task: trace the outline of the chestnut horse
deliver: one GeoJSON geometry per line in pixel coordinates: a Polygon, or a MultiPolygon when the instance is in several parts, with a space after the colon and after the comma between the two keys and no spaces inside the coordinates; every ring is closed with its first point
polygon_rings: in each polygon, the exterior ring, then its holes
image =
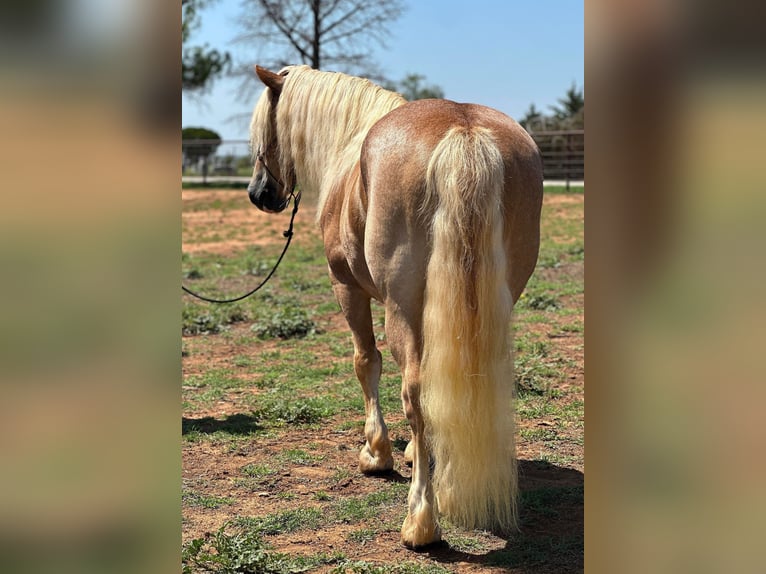
{"type": "Polygon", "coordinates": [[[391,445],[377,396],[382,364],[373,330],[370,306],[372,297],[384,305],[387,342],[402,373],[402,404],[413,434],[404,458],[412,462],[412,479],[408,497],[408,513],[401,530],[402,542],[409,547],[420,547],[440,540],[439,513],[462,527],[508,530],[516,525],[517,479],[515,453],[510,319],[512,309],[535,267],[539,246],[539,221],[542,198],[542,162],[535,142],[516,122],[498,111],[483,106],[432,99],[411,102],[364,79],[293,65],[276,73],[256,66],[256,73],[266,87],[255,108],[250,128],[255,167],[248,191],[251,202],[268,213],[284,210],[295,186],[318,197],[317,220],[322,233],[334,293],[351,330],[354,347],[354,368],[365,395],[365,443],[358,460],[363,473],[380,473],[393,469],[391,445]],[[435,463],[431,477],[429,454],[435,463]]]}

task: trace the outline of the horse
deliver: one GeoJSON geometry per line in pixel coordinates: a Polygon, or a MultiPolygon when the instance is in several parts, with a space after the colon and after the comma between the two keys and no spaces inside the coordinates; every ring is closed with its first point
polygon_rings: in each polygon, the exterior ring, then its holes
{"type": "Polygon", "coordinates": [[[292,65],[275,72],[255,65],[256,74],[265,87],[255,107],[250,127],[254,166],[248,192],[250,201],[262,211],[276,213],[286,209],[295,187],[318,198],[316,219],[322,234],[332,288],[352,334],[355,372],[363,390],[365,403],[364,445],[359,454],[359,469],[366,474],[386,473],[393,469],[392,447],[377,395],[382,362],[373,331],[370,303],[373,298],[384,305],[386,342],[402,374],[401,400],[412,434],[403,457],[413,465],[407,514],[401,529],[402,544],[413,549],[441,540],[440,514],[458,526],[507,532],[517,527],[517,472],[514,435],[511,312],[535,267],[539,248],[543,173],[539,149],[524,129],[505,114],[484,106],[437,99],[410,101],[365,79],[292,65]]]}

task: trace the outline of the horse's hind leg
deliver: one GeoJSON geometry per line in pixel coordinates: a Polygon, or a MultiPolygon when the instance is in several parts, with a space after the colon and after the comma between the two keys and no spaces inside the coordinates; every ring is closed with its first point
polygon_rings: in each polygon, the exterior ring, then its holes
{"type": "Polygon", "coordinates": [[[377,473],[389,471],[394,467],[390,440],[379,404],[378,389],[382,366],[381,354],[377,349],[372,324],[370,300],[360,289],[337,283],[333,287],[336,296],[351,330],[354,346],[354,367],[364,393],[366,417],[364,433],[366,442],[359,455],[359,467],[363,473],[377,473]]]}
{"type": "Polygon", "coordinates": [[[419,399],[420,393],[420,352],[419,337],[413,330],[419,328],[420,315],[414,314],[408,318],[400,307],[394,304],[388,304],[386,311],[386,332],[390,349],[402,372],[402,400],[404,411],[412,429],[412,442],[407,446],[412,456],[412,478],[408,498],[408,513],[401,530],[401,538],[404,545],[412,548],[425,546],[440,540],[441,534],[438,523],[433,491],[430,477],[429,454],[425,440],[425,425],[419,399]]]}

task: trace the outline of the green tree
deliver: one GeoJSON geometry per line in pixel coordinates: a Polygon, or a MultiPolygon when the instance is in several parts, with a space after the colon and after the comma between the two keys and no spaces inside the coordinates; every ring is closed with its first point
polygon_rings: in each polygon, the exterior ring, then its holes
{"type": "Polygon", "coordinates": [[[387,89],[401,93],[408,101],[412,101],[420,99],[439,98],[444,98],[444,91],[438,85],[422,85],[422,82],[426,79],[424,75],[413,73],[409,73],[399,83],[392,83],[388,82],[383,85],[387,89]]]}
{"type": "Polygon", "coordinates": [[[584,92],[574,84],[567,90],[565,97],[558,99],[558,105],[549,107],[553,114],[545,115],[532,104],[518,122],[529,131],[560,131],[584,129],[584,92]]]}
{"type": "Polygon", "coordinates": [[[527,130],[544,129],[545,118],[542,114],[536,107],[533,102],[529,107],[525,114],[518,122],[527,130]]]}
{"type": "Polygon", "coordinates": [[[188,127],[182,129],[182,152],[184,160],[184,165],[195,165],[202,161],[202,167],[203,183],[206,183],[209,159],[216,151],[222,142],[220,135],[215,131],[200,127],[188,127]]]}
{"type": "Polygon", "coordinates": [[[208,87],[215,77],[219,76],[230,68],[231,58],[229,53],[211,49],[207,44],[203,46],[187,46],[188,42],[193,31],[198,29],[201,20],[198,12],[216,0],[182,0],[182,42],[183,46],[182,59],[182,89],[186,91],[201,91],[208,87]]]}
{"type": "Polygon", "coordinates": [[[571,87],[567,90],[565,97],[558,99],[559,106],[550,106],[555,118],[561,121],[566,121],[577,117],[580,112],[584,110],[584,95],[582,90],[577,88],[574,82],[571,87]]]}

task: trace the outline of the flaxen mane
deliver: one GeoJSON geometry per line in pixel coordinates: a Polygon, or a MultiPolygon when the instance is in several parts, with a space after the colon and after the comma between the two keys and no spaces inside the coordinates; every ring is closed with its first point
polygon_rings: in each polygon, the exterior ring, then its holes
{"type": "Polygon", "coordinates": [[[317,214],[321,214],[328,191],[339,181],[347,179],[359,163],[361,146],[372,125],[389,112],[407,102],[401,95],[384,89],[365,79],[334,73],[317,71],[305,66],[291,66],[284,69],[287,73],[276,114],[276,134],[271,133],[273,122],[268,120],[273,112],[270,90],[265,89],[256,106],[251,125],[251,138],[253,150],[279,144],[281,169],[293,166],[298,181],[303,182],[303,191],[318,195],[317,214]],[[306,189],[306,185],[319,184],[316,189],[306,189]],[[253,126],[259,126],[260,131],[254,130],[253,126]]]}

